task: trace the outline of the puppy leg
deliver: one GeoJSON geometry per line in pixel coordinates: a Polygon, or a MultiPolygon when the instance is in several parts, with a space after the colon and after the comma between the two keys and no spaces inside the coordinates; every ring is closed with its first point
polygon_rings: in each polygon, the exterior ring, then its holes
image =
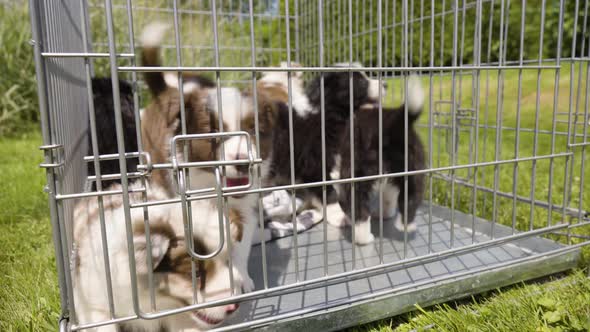
{"type": "MultiPolygon", "coordinates": [[[[414,221],[415,216],[418,208],[421,203],[421,191],[417,191],[416,188],[415,177],[408,177],[407,216],[407,229],[408,233],[412,233],[416,231],[417,227],[414,221]]],[[[394,222],[394,226],[398,231],[403,232],[405,231],[404,222],[404,207],[406,196],[404,196],[403,187],[403,183],[400,187],[400,194],[398,198],[398,204],[400,212],[397,216],[394,222]]]]}
{"type": "Polygon", "coordinates": [[[327,222],[332,226],[340,228],[345,227],[348,222],[348,218],[338,202],[327,204],[326,210],[326,214],[327,222]]]}
{"type": "MultiPolygon", "coordinates": [[[[354,205],[355,209],[355,218],[353,226],[355,230],[354,242],[360,245],[365,245],[374,241],[374,237],[371,231],[371,217],[370,194],[374,185],[374,182],[361,182],[354,185],[355,199],[354,205]]],[[[339,202],[346,215],[352,217],[352,211],[351,192],[352,188],[351,184],[343,184],[339,197],[339,202]]]]}
{"type": "Polygon", "coordinates": [[[361,245],[366,245],[372,243],[374,240],[374,236],[371,232],[371,217],[369,214],[366,219],[357,219],[354,224],[355,232],[355,236],[354,240],[356,244],[361,245]]]}
{"type": "MultiPolygon", "coordinates": [[[[398,201],[400,190],[398,186],[394,184],[390,183],[385,183],[383,191],[383,219],[389,219],[395,217],[398,213],[398,201]]],[[[379,196],[377,192],[377,200],[379,196]]],[[[378,216],[378,210],[377,213],[378,216]]]]}
{"type": "MultiPolygon", "coordinates": [[[[293,211],[293,207],[291,194],[284,190],[273,192],[263,198],[263,203],[264,209],[268,217],[272,220],[279,219],[292,216],[293,211]]],[[[296,197],[295,200],[295,208],[297,212],[299,210],[303,203],[301,199],[296,197]]]]}
{"type": "MultiPolygon", "coordinates": [[[[330,203],[327,200],[326,209],[326,221],[332,226],[340,228],[345,226],[347,221],[346,213],[342,209],[338,202],[330,203]]],[[[322,214],[323,208],[323,197],[322,188],[310,188],[306,193],[305,197],[305,201],[304,205],[305,209],[312,209],[316,210],[322,214]]],[[[334,188],[328,187],[326,191],[328,197],[333,189],[334,188]]]]}
{"type": "Polygon", "coordinates": [[[240,275],[243,283],[242,288],[244,292],[251,292],[255,286],[253,281],[248,272],[248,262],[254,234],[256,227],[256,218],[252,213],[252,216],[246,218],[243,230],[242,241],[235,243],[232,252],[232,260],[235,268],[240,275]]]}
{"type": "Polygon", "coordinates": [[[242,287],[243,292],[248,293],[255,289],[255,285],[253,279],[249,276],[248,269],[249,245],[247,249],[245,245],[236,245],[233,250],[232,257],[234,268],[234,280],[238,280],[242,282],[242,287]]]}
{"type": "MultiPolygon", "coordinates": [[[[414,221],[415,211],[416,213],[416,207],[413,206],[409,200],[408,204],[407,225],[407,229],[408,233],[412,233],[416,231],[417,227],[414,221]]],[[[397,231],[401,232],[405,232],[406,228],[404,224],[403,205],[403,200],[401,200],[400,205],[400,213],[397,214],[394,221],[394,226],[397,231]]]]}

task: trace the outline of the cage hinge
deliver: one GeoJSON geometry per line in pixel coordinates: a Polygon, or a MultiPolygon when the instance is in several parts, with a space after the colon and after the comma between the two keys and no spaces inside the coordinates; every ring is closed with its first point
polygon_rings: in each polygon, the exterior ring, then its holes
{"type": "Polygon", "coordinates": [[[43,151],[45,155],[45,160],[51,162],[44,162],[39,164],[39,167],[47,169],[53,169],[61,167],[64,165],[63,158],[63,144],[52,144],[48,145],[43,145],[38,148],[43,151]]]}

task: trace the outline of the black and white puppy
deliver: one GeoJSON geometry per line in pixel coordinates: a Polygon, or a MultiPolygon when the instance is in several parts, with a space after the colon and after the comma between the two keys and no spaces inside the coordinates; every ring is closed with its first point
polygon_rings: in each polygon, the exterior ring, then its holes
{"type": "MultiPolygon", "coordinates": [[[[383,204],[384,218],[395,218],[394,227],[401,232],[405,231],[403,220],[404,203],[407,199],[407,230],[412,233],[417,228],[413,222],[417,209],[422,202],[424,189],[424,174],[408,176],[408,196],[404,196],[404,177],[397,177],[380,180],[358,182],[354,185],[355,195],[355,242],[360,245],[371,243],[374,239],[371,229],[371,214],[376,214],[373,203],[379,199],[379,188],[383,185],[383,204]]],[[[425,169],[424,147],[414,127],[416,121],[422,112],[424,101],[424,92],[418,78],[412,75],[408,80],[408,89],[406,95],[406,104],[396,108],[382,108],[382,148],[383,174],[404,172],[406,143],[408,148],[408,171],[425,169]],[[407,143],[405,139],[405,106],[408,110],[408,122],[407,143]]],[[[374,105],[367,105],[356,112],[354,118],[354,177],[361,177],[379,174],[379,108],[374,105]]],[[[330,175],[335,179],[351,177],[350,148],[350,123],[343,133],[336,165],[330,175]]],[[[340,205],[349,221],[351,217],[351,184],[336,185],[340,205]]]]}
{"type": "MultiPolygon", "coordinates": [[[[317,75],[306,87],[306,95],[313,110],[302,115],[294,109],[292,113],[293,129],[293,140],[294,172],[297,183],[306,183],[322,181],[322,144],[321,111],[322,104],[321,81],[321,76],[317,75]]],[[[328,173],[333,168],[340,144],[339,140],[349,121],[351,105],[350,86],[351,81],[349,72],[329,72],[323,74],[323,94],[325,121],[325,166],[328,173]]],[[[289,111],[287,105],[283,104],[276,121],[273,140],[272,159],[270,167],[270,185],[283,185],[290,184],[291,168],[290,164],[289,111]]],[[[384,87],[378,80],[368,78],[363,72],[355,71],[352,75],[353,93],[352,106],[353,110],[359,109],[361,105],[377,103],[380,96],[384,96],[384,87]]],[[[319,207],[322,193],[322,187],[313,187],[306,191],[304,196],[304,207],[319,207]]]]}
{"type": "MultiPolygon", "coordinates": [[[[110,77],[104,78],[92,78],[92,86],[96,128],[97,146],[99,154],[117,154],[118,152],[115,125],[115,116],[114,103],[112,89],[112,82],[110,77]]],[[[119,87],[125,149],[126,152],[138,152],[134,108],[133,92],[131,84],[123,80],[119,80],[119,87]]],[[[114,160],[106,160],[100,161],[100,172],[102,176],[116,174],[120,173],[119,163],[118,158],[114,160]]],[[[127,172],[136,172],[138,162],[138,158],[127,158],[127,172]]],[[[120,183],[120,178],[115,179],[101,180],[103,189],[115,183],[120,183]]],[[[94,155],[93,151],[90,128],[88,131],[88,156],[94,155]]],[[[91,176],[95,175],[95,168],[93,162],[88,162],[88,175],[91,176]]],[[[96,190],[96,182],[92,182],[92,190],[96,190]]]]}

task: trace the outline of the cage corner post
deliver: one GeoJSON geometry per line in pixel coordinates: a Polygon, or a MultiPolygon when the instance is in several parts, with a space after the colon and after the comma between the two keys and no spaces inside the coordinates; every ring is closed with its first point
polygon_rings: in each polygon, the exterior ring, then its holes
{"type": "Polygon", "coordinates": [[[44,154],[44,162],[39,166],[46,169],[46,185],[45,190],[48,196],[48,204],[50,212],[50,218],[56,262],[61,309],[59,323],[60,332],[68,329],[70,314],[69,309],[66,281],[67,262],[64,261],[61,243],[62,234],[65,230],[61,229],[58,217],[56,195],[55,168],[58,164],[55,157],[54,152],[62,147],[53,140],[50,130],[50,119],[48,107],[46,79],[45,59],[42,55],[44,44],[42,27],[43,23],[41,14],[42,4],[34,0],[29,0],[29,10],[32,38],[30,42],[33,48],[35,65],[40,117],[40,124],[43,144],[40,148],[44,154]]]}

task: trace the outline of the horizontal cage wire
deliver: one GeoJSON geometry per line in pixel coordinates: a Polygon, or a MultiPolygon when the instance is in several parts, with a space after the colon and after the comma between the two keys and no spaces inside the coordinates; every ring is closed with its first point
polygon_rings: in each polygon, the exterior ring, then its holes
{"type": "Polygon", "coordinates": [[[152,331],[265,329],[272,330],[337,330],[412,310],[413,305],[438,303],[575,267],[590,239],[590,197],[583,192],[588,181],[590,41],[589,1],[429,0],[241,0],[207,1],[157,0],[145,1],[101,0],[49,2],[29,0],[38,83],[45,168],[62,308],[60,331],[124,328],[152,331]]]}

